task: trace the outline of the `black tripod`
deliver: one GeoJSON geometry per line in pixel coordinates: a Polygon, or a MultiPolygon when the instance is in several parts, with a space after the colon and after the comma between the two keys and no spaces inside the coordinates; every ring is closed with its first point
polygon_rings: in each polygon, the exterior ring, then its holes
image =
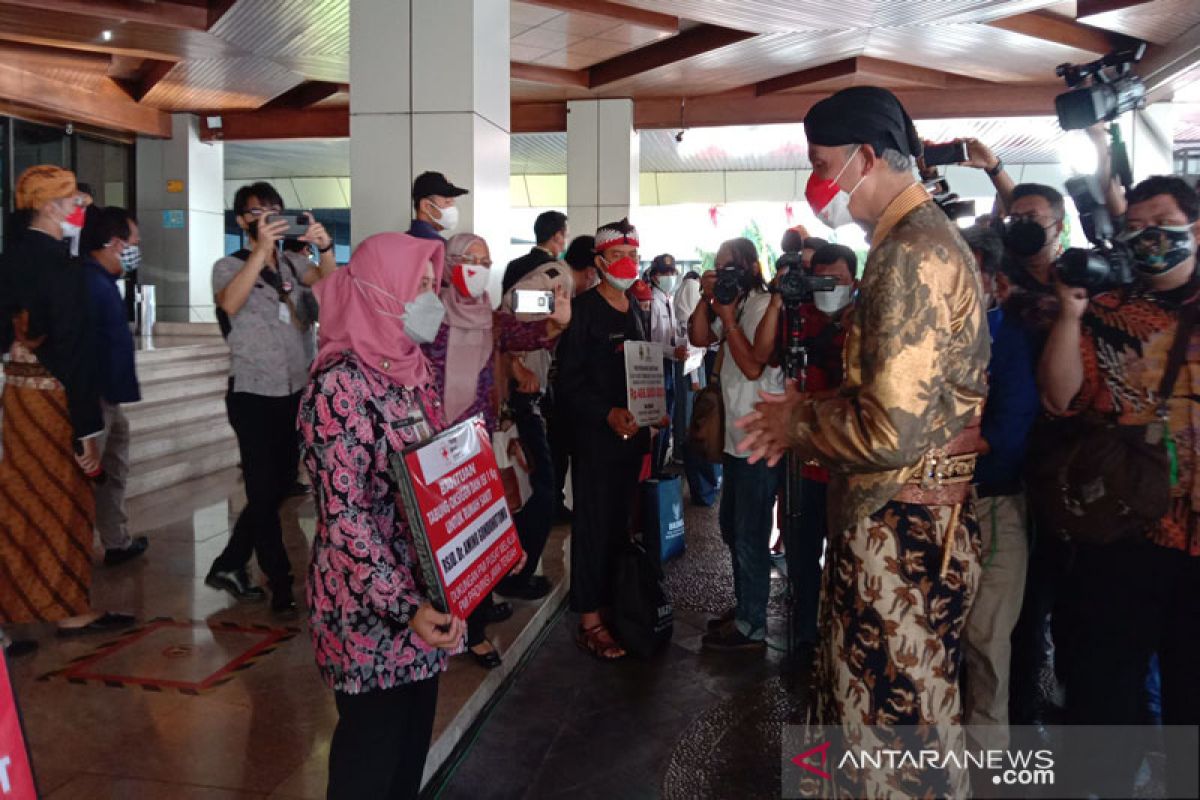
{"type": "MultiPolygon", "coordinates": [[[[786,381],[793,382],[802,394],[808,391],[809,350],[804,337],[805,323],[801,304],[784,304],[783,364],[786,381]]],[[[803,460],[793,451],[789,451],[786,457],[782,497],[783,525],[781,535],[786,551],[795,547],[800,524],[803,460]]],[[[796,583],[798,576],[794,575],[792,569],[788,569],[786,616],[787,635],[786,642],[786,656],[789,663],[795,658],[797,642],[794,614],[797,600],[796,583]]]]}

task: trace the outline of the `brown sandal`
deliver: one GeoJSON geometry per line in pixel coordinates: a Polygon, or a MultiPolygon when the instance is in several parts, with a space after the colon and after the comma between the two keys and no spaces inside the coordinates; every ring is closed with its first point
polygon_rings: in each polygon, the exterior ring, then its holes
{"type": "Polygon", "coordinates": [[[577,633],[576,641],[579,647],[597,659],[604,661],[618,660],[626,655],[626,651],[617,644],[604,624],[602,623],[586,629],[580,626],[577,633]]]}

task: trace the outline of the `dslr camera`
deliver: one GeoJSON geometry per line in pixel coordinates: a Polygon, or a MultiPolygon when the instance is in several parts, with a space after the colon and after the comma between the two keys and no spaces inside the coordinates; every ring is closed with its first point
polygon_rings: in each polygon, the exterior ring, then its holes
{"type": "Polygon", "coordinates": [[[713,296],[716,302],[722,305],[730,305],[737,301],[744,289],[744,280],[742,268],[730,266],[717,271],[717,275],[713,291],[713,296]]]}
{"type": "Polygon", "coordinates": [[[1063,130],[1083,129],[1101,122],[1110,122],[1129,111],[1144,107],[1146,102],[1146,88],[1141,79],[1132,73],[1132,65],[1142,59],[1147,46],[1143,43],[1134,48],[1114,51],[1093,62],[1081,65],[1061,64],[1056,69],[1056,75],[1063,78],[1071,90],[1056,97],[1055,103],[1058,120],[1063,130]]]}
{"type": "Polygon", "coordinates": [[[832,291],[838,285],[834,276],[813,276],[805,273],[800,253],[796,253],[786,253],[777,260],[775,266],[779,277],[770,291],[779,294],[786,306],[793,307],[812,302],[813,296],[816,292],[832,291]]]}
{"type": "Polygon", "coordinates": [[[1055,265],[1060,280],[1069,286],[1087,289],[1092,294],[1129,285],[1135,280],[1133,253],[1129,246],[1117,240],[1114,224],[1094,175],[1069,178],[1066,188],[1076,206],[1086,236],[1094,246],[1090,249],[1072,248],[1065,251],[1055,265]]]}

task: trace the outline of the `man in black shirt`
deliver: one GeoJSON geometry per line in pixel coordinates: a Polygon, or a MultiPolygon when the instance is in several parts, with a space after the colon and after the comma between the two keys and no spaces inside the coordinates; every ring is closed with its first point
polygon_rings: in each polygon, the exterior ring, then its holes
{"type": "Polygon", "coordinates": [[[629,538],[630,521],[642,460],[649,451],[649,429],[640,427],[628,407],[624,354],[626,341],[647,341],[647,334],[626,292],[637,278],[639,244],[636,229],[624,220],[604,226],[596,233],[596,268],[604,280],[596,289],[577,296],[572,304],[572,323],[560,341],[558,351],[559,365],[556,391],[575,423],[572,474],[574,513],[571,542],[571,608],[581,616],[577,638],[579,646],[601,660],[619,659],[626,654],[607,628],[601,612],[611,606],[612,567],[618,548],[629,538]]]}
{"type": "Polygon", "coordinates": [[[509,263],[503,277],[502,290],[506,293],[528,274],[543,264],[557,259],[567,250],[568,234],[567,227],[568,217],[560,212],[554,210],[541,213],[535,221],[534,230],[537,245],[527,254],[509,263]]]}

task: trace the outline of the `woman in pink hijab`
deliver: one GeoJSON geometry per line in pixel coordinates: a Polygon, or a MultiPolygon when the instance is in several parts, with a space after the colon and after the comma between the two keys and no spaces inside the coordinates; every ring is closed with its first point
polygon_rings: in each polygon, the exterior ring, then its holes
{"type": "Polygon", "coordinates": [[[432,732],[439,674],[446,669],[449,652],[461,648],[466,622],[435,610],[428,600],[411,532],[395,500],[398,488],[388,472],[388,456],[441,431],[445,425],[438,387],[421,344],[434,340],[445,314],[436,292],[443,274],[443,244],[391,232],[366,239],[356,250],[349,264],[314,287],[322,308],[321,340],[310,383],[302,396],[299,419],[303,458],[315,488],[318,518],[307,585],[310,626],[319,670],[334,692],[339,715],[330,750],[328,798],[417,797],[432,732]]]}
{"type": "MultiPolygon", "coordinates": [[[[496,432],[500,401],[495,391],[495,356],[497,347],[503,352],[523,352],[549,348],[570,321],[570,299],[564,294],[556,298],[556,314],[535,322],[521,323],[511,313],[494,313],[487,291],[492,263],[488,246],[483,238],[468,232],[453,236],[447,243],[446,268],[439,296],[446,310],[445,319],[434,341],[423,348],[430,362],[435,384],[441,388],[446,420],[451,425],[478,415],[483,417],[489,432],[496,432]]],[[[485,669],[494,669],[502,664],[500,654],[485,636],[485,625],[507,620],[514,612],[508,602],[495,603],[490,593],[467,620],[467,647],[475,661],[485,669]]]]}

